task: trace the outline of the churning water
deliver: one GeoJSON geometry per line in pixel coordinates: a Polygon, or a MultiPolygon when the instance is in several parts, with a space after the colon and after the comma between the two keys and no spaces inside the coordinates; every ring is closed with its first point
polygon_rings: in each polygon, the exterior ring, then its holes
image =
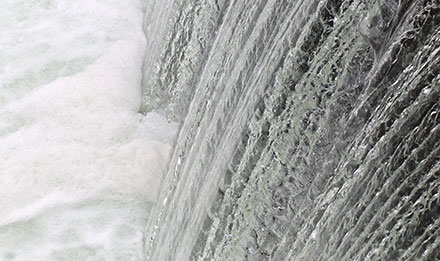
{"type": "Polygon", "coordinates": [[[348,260],[440,260],[440,0],[75,0],[0,0],[0,260],[183,260],[348,260]],[[182,121],[175,143],[176,126],[159,115],[182,121]],[[152,208],[161,181],[157,204],[152,208]]]}
{"type": "Polygon", "coordinates": [[[177,124],[170,123],[157,113],[140,114],[142,65],[146,47],[142,24],[144,12],[142,2],[138,0],[76,0],[0,0],[0,19],[0,260],[138,260],[142,258],[143,236],[142,231],[175,135],[177,124]]]}

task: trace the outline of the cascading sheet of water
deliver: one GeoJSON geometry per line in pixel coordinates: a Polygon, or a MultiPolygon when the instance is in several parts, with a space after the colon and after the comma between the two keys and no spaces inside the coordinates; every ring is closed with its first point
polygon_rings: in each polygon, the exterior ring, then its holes
{"type": "Polygon", "coordinates": [[[76,0],[1,0],[0,21],[0,260],[142,260],[143,229],[175,136],[177,125],[169,122],[157,113],[140,114],[142,66],[146,43],[142,27],[144,7],[140,0],[76,0]]]}
{"type": "Polygon", "coordinates": [[[183,120],[160,191],[157,203],[152,211],[146,228],[148,240],[145,249],[147,260],[157,261],[170,260],[251,260],[308,260],[343,261],[366,260],[440,260],[440,0],[175,0],[165,36],[151,74],[144,78],[144,99],[171,118],[183,120]]]}

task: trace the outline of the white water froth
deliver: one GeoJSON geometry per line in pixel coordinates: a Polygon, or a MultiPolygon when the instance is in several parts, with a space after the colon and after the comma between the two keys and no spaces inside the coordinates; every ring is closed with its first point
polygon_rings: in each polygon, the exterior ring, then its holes
{"type": "Polygon", "coordinates": [[[0,132],[0,260],[142,260],[143,229],[166,163],[177,126],[154,112],[144,116],[138,113],[141,100],[141,70],[145,49],[145,41],[141,26],[143,17],[142,4],[137,0],[75,0],[0,0],[0,32],[0,132]]]}

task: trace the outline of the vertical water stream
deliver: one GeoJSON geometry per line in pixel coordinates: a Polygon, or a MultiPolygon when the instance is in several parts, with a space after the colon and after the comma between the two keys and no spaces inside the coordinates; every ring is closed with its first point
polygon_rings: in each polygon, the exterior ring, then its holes
{"type": "Polygon", "coordinates": [[[149,91],[144,100],[157,100],[156,105],[171,118],[183,121],[157,204],[152,213],[147,230],[146,252],[149,260],[435,260],[440,259],[439,194],[439,127],[439,80],[440,4],[438,0],[413,1],[409,0],[333,0],[311,1],[265,0],[242,1],[224,0],[194,1],[175,1],[167,32],[152,74],[145,86],[149,91]]]}

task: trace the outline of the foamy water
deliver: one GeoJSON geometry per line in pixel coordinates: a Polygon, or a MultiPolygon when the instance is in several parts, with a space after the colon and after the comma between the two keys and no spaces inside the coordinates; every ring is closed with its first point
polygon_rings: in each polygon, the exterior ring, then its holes
{"type": "Polygon", "coordinates": [[[165,166],[177,126],[154,112],[145,116],[138,113],[141,100],[141,70],[145,49],[145,39],[141,27],[143,16],[141,0],[0,0],[0,151],[0,260],[142,260],[143,236],[142,232],[165,166]]]}

